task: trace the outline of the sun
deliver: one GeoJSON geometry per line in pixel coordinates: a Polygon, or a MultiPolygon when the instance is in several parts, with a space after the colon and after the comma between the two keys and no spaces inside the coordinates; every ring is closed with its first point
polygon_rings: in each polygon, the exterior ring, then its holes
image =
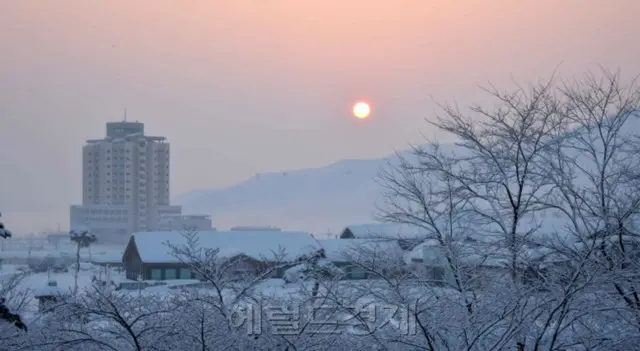
{"type": "Polygon", "coordinates": [[[369,117],[371,110],[369,104],[365,102],[361,101],[358,102],[353,105],[353,113],[356,118],[360,119],[364,119],[368,117],[369,117]]]}

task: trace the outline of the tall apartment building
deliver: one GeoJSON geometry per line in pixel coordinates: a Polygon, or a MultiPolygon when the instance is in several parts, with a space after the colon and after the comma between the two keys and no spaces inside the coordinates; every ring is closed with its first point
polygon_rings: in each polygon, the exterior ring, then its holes
{"type": "Polygon", "coordinates": [[[170,206],[170,146],[164,137],[148,136],[144,135],[144,123],[122,121],[124,122],[107,122],[106,127],[106,137],[102,139],[88,140],[83,149],[83,196],[82,205],[71,205],[70,216],[71,228],[85,227],[95,232],[101,242],[121,241],[132,233],[139,231],[152,231],[157,229],[162,216],[182,214],[180,206],[170,206]]]}

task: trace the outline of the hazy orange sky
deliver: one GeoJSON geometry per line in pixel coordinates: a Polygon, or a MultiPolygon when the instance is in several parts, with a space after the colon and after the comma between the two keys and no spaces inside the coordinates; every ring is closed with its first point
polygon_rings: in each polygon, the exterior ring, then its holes
{"type": "Polygon", "coordinates": [[[81,147],[86,139],[103,137],[105,121],[121,120],[126,106],[129,118],[145,122],[148,133],[167,136],[172,145],[172,194],[178,194],[191,189],[223,187],[259,172],[320,166],[345,158],[366,158],[384,156],[429,132],[422,118],[432,115],[435,107],[431,100],[485,101],[476,86],[489,82],[508,89],[512,77],[522,82],[548,77],[559,64],[560,75],[570,75],[602,65],[632,76],[640,73],[639,25],[640,1],[634,0],[492,0],[317,0],[149,1],[64,0],[50,1],[8,0],[0,2],[0,145],[0,209],[17,230],[34,231],[60,223],[67,226],[68,205],[81,200],[81,147]],[[362,96],[374,103],[373,118],[362,122],[349,117],[351,103],[362,96]]]}

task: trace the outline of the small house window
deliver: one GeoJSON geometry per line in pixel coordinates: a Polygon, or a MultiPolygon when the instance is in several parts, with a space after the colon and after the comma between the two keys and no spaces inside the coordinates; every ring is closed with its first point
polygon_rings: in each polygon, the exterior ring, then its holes
{"type": "Polygon", "coordinates": [[[153,268],[152,270],[151,268],[151,279],[154,280],[162,280],[162,269],[157,268],[153,268]]]}
{"type": "Polygon", "coordinates": [[[445,271],[444,267],[434,266],[436,267],[430,267],[429,271],[428,279],[439,282],[441,282],[445,280],[445,271]]]}
{"type": "Polygon", "coordinates": [[[174,268],[169,268],[165,269],[165,279],[168,280],[172,280],[177,279],[177,270],[174,268]]]}
{"type": "Polygon", "coordinates": [[[365,279],[366,277],[366,273],[362,268],[354,266],[351,266],[349,270],[350,275],[351,279],[365,279]]]}
{"type": "Polygon", "coordinates": [[[179,279],[191,279],[192,275],[191,274],[191,270],[188,268],[181,268],[180,271],[180,275],[179,279]]]}

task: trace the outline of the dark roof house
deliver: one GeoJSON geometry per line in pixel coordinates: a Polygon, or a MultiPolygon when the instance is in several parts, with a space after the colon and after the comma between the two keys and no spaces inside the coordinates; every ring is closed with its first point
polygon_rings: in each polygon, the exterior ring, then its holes
{"type": "Polygon", "coordinates": [[[370,270],[381,272],[388,274],[387,270],[400,268],[399,267],[404,265],[403,258],[404,253],[399,243],[395,240],[359,239],[341,240],[343,239],[325,239],[317,241],[324,250],[326,259],[337,267],[343,269],[346,279],[360,279],[377,278],[370,270]]]}
{"type": "Polygon", "coordinates": [[[428,232],[421,227],[406,224],[388,223],[374,223],[372,224],[363,224],[347,226],[340,235],[340,239],[369,239],[392,240],[396,240],[403,250],[410,250],[428,237],[428,232]]]}
{"type": "MultiPolygon", "coordinates": [[[[237,264],[237,270],[256,270],[260,264],[271,262],[293,261],[301,256],[313,253],[320,249],[315,239],[307,233],[301,232],[277,231],[250,231],[206,232],[202,231],[194,234],[197,241],[197,248],[218,250],[216,258],[233,259],[237,264]]],[[[190,268],[190,263],[174,255],[169,245],[180,247],[188,243],[187,239],[181,232],[139,232],[132,235],[124,253],[122,259],[128,279],[136,279],[140,276],[144,280],[193,279],[199,278],[190,268]]]]}

